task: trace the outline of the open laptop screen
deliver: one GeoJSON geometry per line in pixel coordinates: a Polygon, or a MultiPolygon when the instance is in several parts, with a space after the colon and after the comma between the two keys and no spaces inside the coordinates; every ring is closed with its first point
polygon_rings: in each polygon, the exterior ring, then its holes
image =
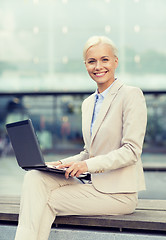
{"type": "Polygon", "coordinates": [[[45,166],[43,156],[41,152],[37,137],[34,130],[32,123],[30,119],[26,120],[20,121],[19,122],[11,123],[6,125],[6,128],[14,150],[19,166],[23,168],[30,167],[45,166]]]}

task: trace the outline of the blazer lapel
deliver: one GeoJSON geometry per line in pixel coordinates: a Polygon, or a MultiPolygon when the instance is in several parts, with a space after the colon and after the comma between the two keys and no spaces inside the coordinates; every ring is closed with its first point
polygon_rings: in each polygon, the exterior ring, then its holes
{"type": "MultiPolygon", "coordinates": [[[[118,91],[121,87],[124,84],[122,83],[121,83],[118,79],[111,88],[107,95],[106,96],[103,102],[99,113],[93,127],[91,139],[91,145],[93,141],[103,121],[110,107],[112,102],[116,95],[118,91]]],[[[91,116],[91,120],[92,120],[92,114],[91,116]]],[[[93,115],[93,111],[92,109],[92,113],[93,115]]],[[[91,125],[91,121],[90,122],[91,125]]]]}

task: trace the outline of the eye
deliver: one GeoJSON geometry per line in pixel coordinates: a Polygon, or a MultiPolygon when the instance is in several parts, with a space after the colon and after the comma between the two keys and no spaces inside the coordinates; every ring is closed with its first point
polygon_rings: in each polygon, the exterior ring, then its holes
{"type": "Polygon", "coordinates": [[[90,60],[89,59],[88,64],[92,64],[96,61],[94,60],[90,60]]]}
{"type": "Polygon", "coordinates": [[[102,59],[103,62],[106,62],[110,60],[107,58],[102,59]]]}

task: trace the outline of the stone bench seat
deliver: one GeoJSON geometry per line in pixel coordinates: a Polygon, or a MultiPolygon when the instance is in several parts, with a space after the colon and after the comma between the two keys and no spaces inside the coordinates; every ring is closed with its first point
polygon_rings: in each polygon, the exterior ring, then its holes
{"type": "MultiPolygon", "coordinates": [[[[166,200],[148,200],[140,199],[137,208],[133,214],[116,216],[64,216],[60,216],[56,217],[55,221],[53,226],[60,227],[58,226],[82,227],[87,228],[85,227],[109,228],[107,229],[116,228],[121,231],[124,229],[140,230],[157,231],[161,231],[166,232],[166,200]]],[[[19,212],[20,197],[16,196],[0,196],[0,224],[12,224],[17,225],[19,212]]]]}

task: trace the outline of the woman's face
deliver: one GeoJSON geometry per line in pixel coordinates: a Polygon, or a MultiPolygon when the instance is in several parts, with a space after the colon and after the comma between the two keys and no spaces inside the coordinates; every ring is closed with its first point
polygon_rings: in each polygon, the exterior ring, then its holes
{"type": "Polygon", "coordinates": [[[114,75],[115,73],[115,69],[117,68],[118,64],[118,58],[114,56],[113,52],[111,48],[108,44],[99,44],[89,48],[86,53],[86,57],[85,62],[86,68],[91,78],[97,83],[99,92],[101,93],[111,85],[115,79],[114,75]]]}

